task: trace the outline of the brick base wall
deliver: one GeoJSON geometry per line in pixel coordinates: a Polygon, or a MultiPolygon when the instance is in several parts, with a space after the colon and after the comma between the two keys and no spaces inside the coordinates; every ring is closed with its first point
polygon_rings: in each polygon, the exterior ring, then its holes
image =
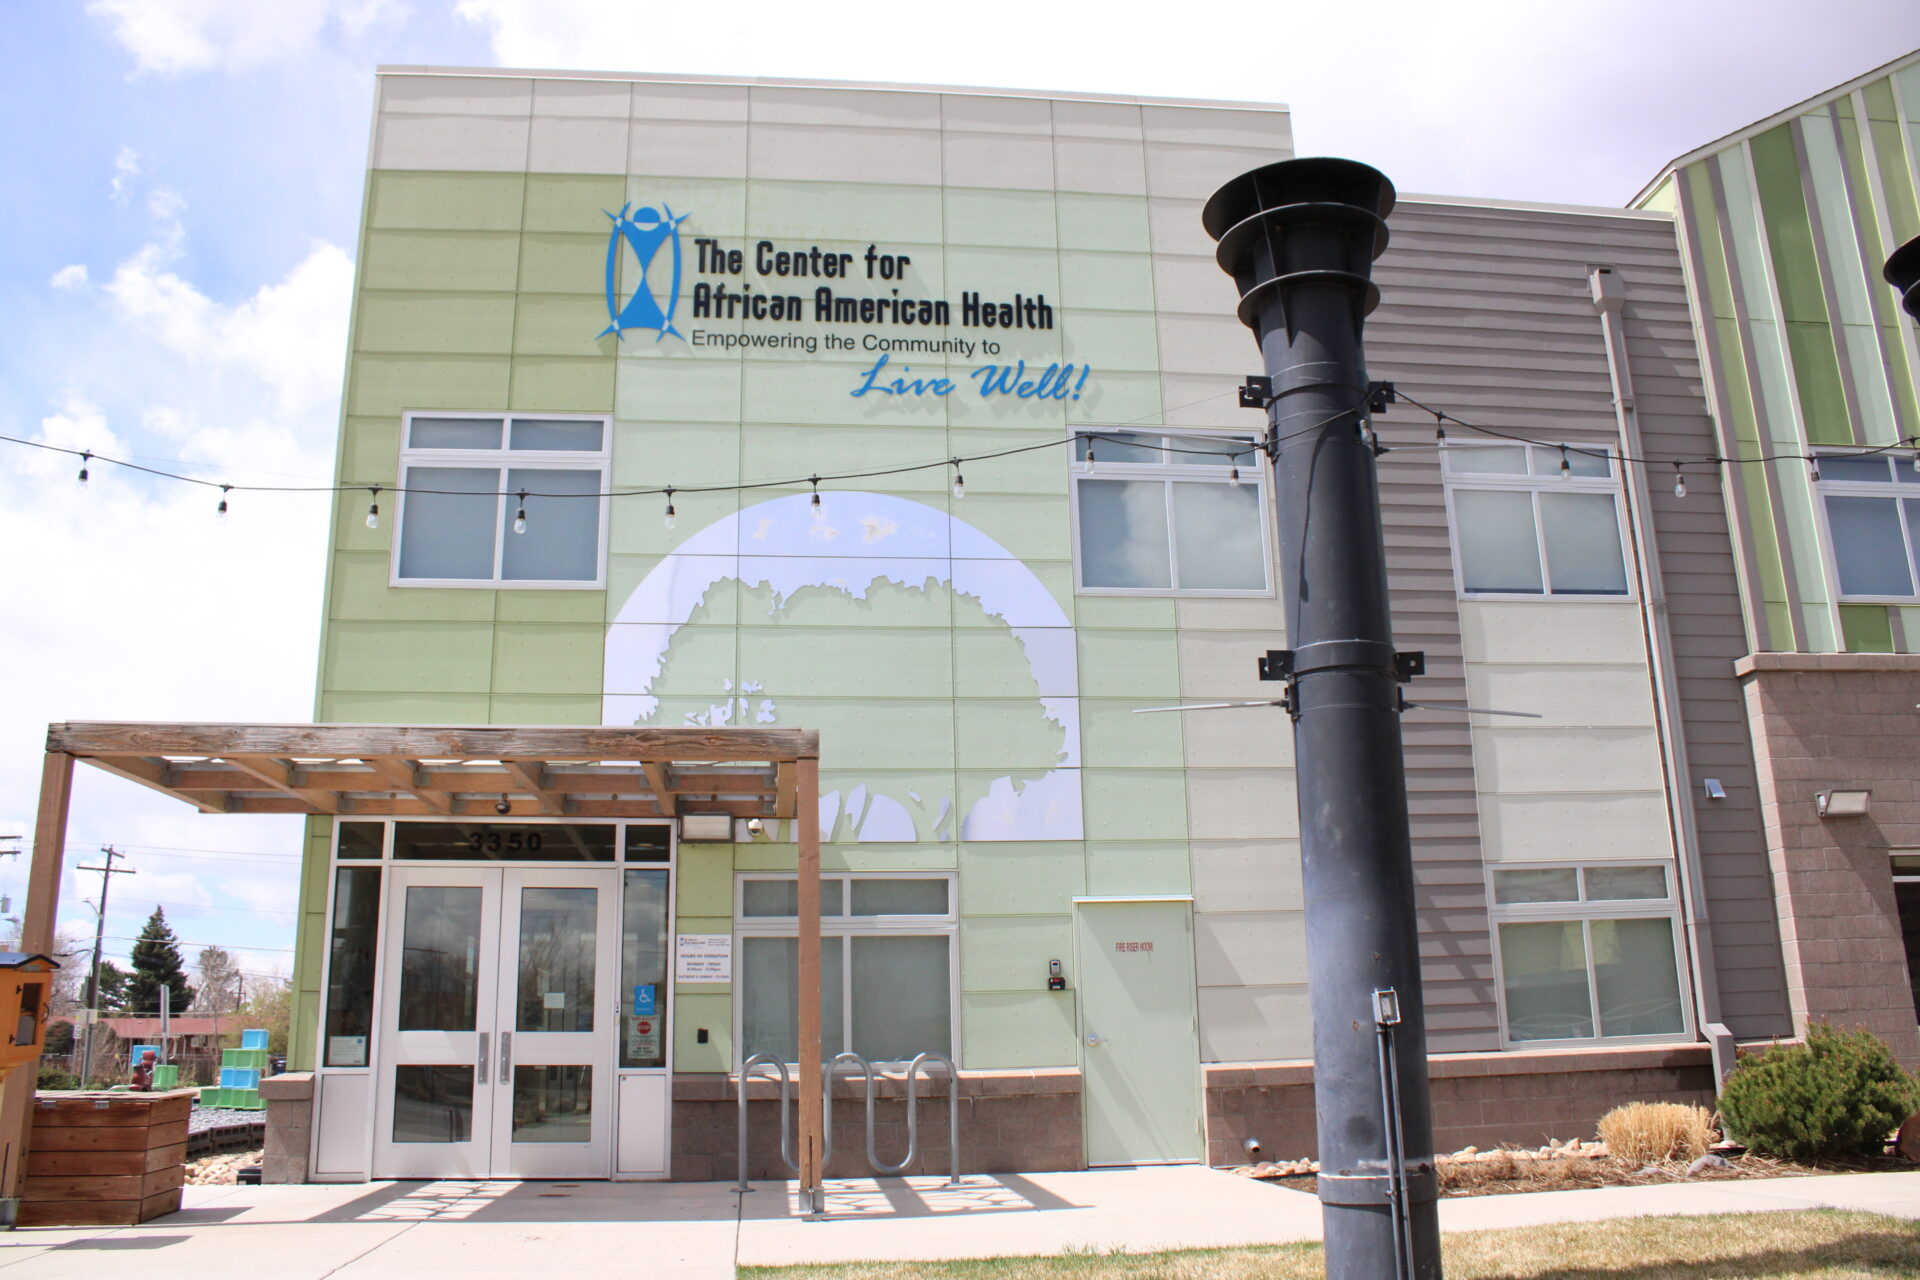
{"type": "MultiPolygon", "coordinates": [[[[1080,1076],[1075,1069],[962,1072],[959,1114],[962,1173],[1033,1172],[1084,1168],[1080,1076]]],[[[671,1167],[675,1181],[731,1180],[738,1169],[738,1104],[731,1080],[717,1075],[682,1075],[675,1078],[671,1167]]],[[[866,1154],[865,1092],[860,1078],[841,1076],[833,1089],[832,1156],[826,1171],[829,1177],[872,1177],[866,1154]]],[[[906,1173],[944,1175],[951,1171],[948,1081],[921,1077],[917,1091],[919,1154],[906,1173]]],[[[748,1085],[749,1176],[757,1180],[788,1176],[780,1157],[778,1089],[774,1081],[758,1076],[748,1085]]],[[[874,1151],[883,1162],[899,1162],[907,1152],[904,1084],[895,1078],[876,1084],[874,1151]]]]}
{"type": "MultiPolygon", "coordinates": [[[[1445,1153],[1465,1146],[1538,1145],[1550,1138],[1591,1138],[1601,1114],[1626,1102],[1680,1102],[1711,1106],[1715,1093],[1710,1054],[1705,1045],[1691,1046],[1443,1055],[1429,1059],[1437,1150],[1445,1153]]],[[[1254,1138],[1261,1144],[1260,1158],[1278,1160],[1317,1154],[1311,1062],[1210,1064],[1205,1067],[1208,1163],[1218,1165],[1248,1163],[1244,1140],[1254,1138]]]]}
{"type": "Polygon", "coordinates": [[[1825,1020],[1843,1029],[1864,1028],[1881,1037],[1909,1069],[1920,1064],[1920,1040],[1891,873],[1891,848],[1920,846],[1920,784],[1915,781],[1914,762],[1920,753],[1920,654],[1762,654],[1745,657],[1736,667],[1746,695],[1795,1033],[1803,1036],[1812,1020],[1825,1020]],[[1872,792],[1866,816],[1822,818],[1817,811],[1817,794],[1835,788],[1872,792]]]}

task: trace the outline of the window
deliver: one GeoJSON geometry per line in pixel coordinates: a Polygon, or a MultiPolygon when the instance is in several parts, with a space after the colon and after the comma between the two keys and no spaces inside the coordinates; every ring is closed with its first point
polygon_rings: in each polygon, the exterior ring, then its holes
{"type": "Polygon", "coordinates": [[[1460,589],[1469,594],[1583,597],[1628,595],[1613,458],[1600,451],[1537,445],[1449,445],[1442,453],[1460,589]]]}
{"type": "Polygon", "coordinates": [[[600,417],[535,417],[408,414],[403,425],[400,508],[392,574],[396,585],[590,587],[602,585],[605,535],[609,421],[600,417]]]}
{"type": "Polygon", "coordinates": [[[1894,853],[1892,866],[1897,918],[1903,940],[1916,1019],[1920,1019],[1920,852],[1902,851],[1894,853]]]}
{"type": "Polygon", "coordinates": [[[1085,592],[1226,595],[1267,594],[1270,590],[1264,493],[1265,464],[1251,436],[1102,431],[1099,438],[1077,437],[1073,465],[1078,587],[1085,592]]]}
{"type": "MultiPolygon", "coordinates": [[[[822,876],[822,1052],[825,1059],[849,1049],[874,1062],[904,1062],[926,1050],[952,1055],[956,921],[953,879],[946,875],[822,876]]],[[[753,876],[739,878],[736,905],[739,1061],[757,1053],[770,1053],[789,1063],[797,1060],[798,1031],[796,1006],[798,885],[794,876],[753,876]]]]}
{"type": "Polygon", "coordinates": [[[1671,1039],[1688,1034],[1688,1019],[1682,994],[1677,901],[1673,894],[1669,864],[1502,867],[1491,869],[1493,922],[1507,1041],[1511,1043],[1607,1039],[1671,1039]]]}
{"type": "Polygon", "coordinates": [[[1888,455],[1820,455],[1818,488],[1841,599],[1914,599],[1916,595],[1916,552],[1920,550],[1920,473],[1888,455]]]}

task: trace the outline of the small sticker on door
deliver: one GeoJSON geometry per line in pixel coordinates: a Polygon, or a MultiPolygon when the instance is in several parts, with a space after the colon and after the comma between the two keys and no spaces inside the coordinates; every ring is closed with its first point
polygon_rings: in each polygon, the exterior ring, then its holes
{"type": "Polygon", "coordinates": [[[1153,952],[1155,944],[1151,941],[1119,941],[1114,944],[1116,952],[1153,952]]]}
{"type": "Polygon", "coordinates": [[[565,991],[549,991],[544,994],[544,1008],[552,1010],[560,1010],[565,1008],[567,1003],[565,991]]]}

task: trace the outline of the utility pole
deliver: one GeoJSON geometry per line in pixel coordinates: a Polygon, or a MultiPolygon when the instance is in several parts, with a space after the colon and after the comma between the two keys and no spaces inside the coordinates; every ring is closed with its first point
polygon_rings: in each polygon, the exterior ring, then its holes
{"type": "Polygon", "coordinates": [[[78,867],[78,871],[97,871],[102,873],[102,889],[99,902],[95,941],[92,955],[87,1030],[82,1054],[81,1087],[85,1088],[90,1083],[96,1026],[100,1001],[99,979],[111,874],[137,874],[133,869],[113,867],[114,858],[126,858],[111,846],[103,846],[102,851],[105,856],[105,865],[98,867],[78,867]]]}
{"type": "Polygon", "coordinates": [[[1438,1280],[1441,1274],[1431,1116],[1398,685],[1421,671],[1423,658],[1394,649],[1369,402],[1377,396],[1367,377],[1360,333],[1380,294],[1370,279],[1371,263],[1385,248],[1394,188],[1378,170],[1344,159],[1300,159],[1268,165],[1229,181],[1210,198],[1201,217],[1241,295],[1238,316],[1257,336],[1267,373],[1242,390],[1242,404],[1268,410],[1267,454],[1274,468],[1289,650],[1271,650],[1261,664],[1261,678],[1283,680],[1293,725],[1312,1019],[1319,1171],[1327,1280],[1438,1280]]]}

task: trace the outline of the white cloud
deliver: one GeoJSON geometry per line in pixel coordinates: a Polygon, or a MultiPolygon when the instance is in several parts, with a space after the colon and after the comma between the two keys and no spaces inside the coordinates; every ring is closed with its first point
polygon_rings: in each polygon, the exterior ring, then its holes
{"type": "Polygon", "coordinates": [[[50,279],[49,283],[52,288],[64,291],[78,291],[84,288],[88,281],[89,275],[88,268],[83,264],[71,264],[58,270],[50,279]]]}
{"type": "Polygon", "coordinates": [[[124,205],[128,196],[131,182],[141,171],[139,153],[132,146],[122,145],[115,156],[115,171],[110,183],[110,194],[115,203],[124,205]]]}
{"type": "Polygon", "coordinates": [[[166,267],[171,251],[159,244],[149,244],[121,263],[105,287],[124,315],[175,353],[205,367],[244,368],[274,389],[281,409],[304,410],[337,394],[351,297],[352,262],[343,250],[325,242],[316,244],[282,282],[262,286],[251,298],[232,306],[220,305],[166,267]]]}
{"type": "Polygon", "coordinates": [[[90,0],[88,13],[111,24],[115,38],[133,55],[138,70],[174,74],[214,69],[241,70],[295,57],[313,45],[331,18],[350,36],[359,36],[375,23],[399,17],[406,9],[394,0],[212,0],[90,0]]]}

